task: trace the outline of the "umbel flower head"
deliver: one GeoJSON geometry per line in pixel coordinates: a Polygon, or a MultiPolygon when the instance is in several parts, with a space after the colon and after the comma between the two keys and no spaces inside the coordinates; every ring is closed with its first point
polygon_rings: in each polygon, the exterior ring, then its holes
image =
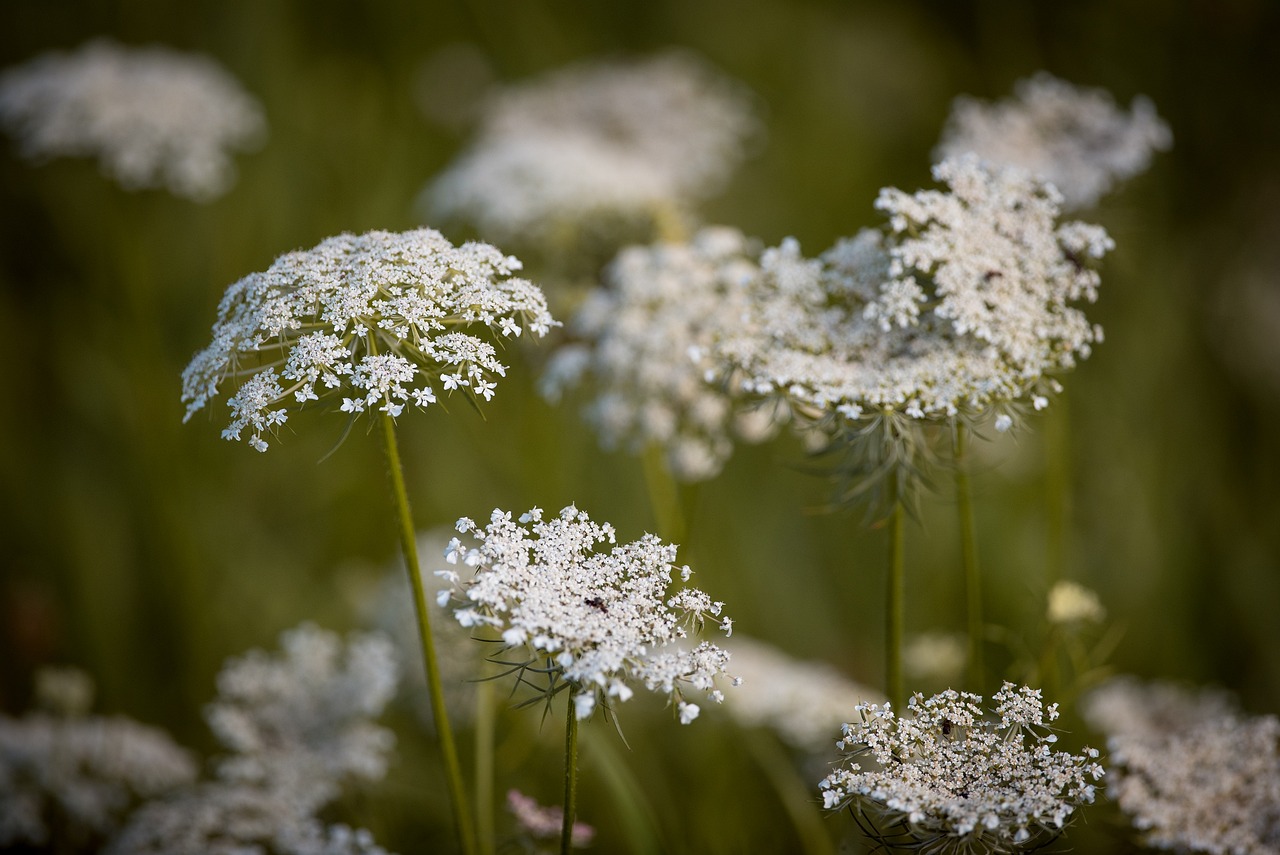
{"type": "Polygon", "coordinates": [[[644,60],[582,63],[498,92],[485,106],[478,137],[469,150],[424,191],[432,217],[458,218],[473,223],[482,235],[500,241],[541,241],[565,228],[584,229],[600,221],[649,221],[659,209],[680,209],[717,191],[743,156],[743,141],[757,129],[749,94],[689,53],[671,52],[644,60]]]}
{"type": "Polygon", "coordinates": [[[1151,102],[1139,95],[1126,113],[1105,90],[1082,88],[1042,72],[1017,83],[1013,99],[989,104],[967,97],[957,98],[935,155],[940,160],[972,152],[993,166],[1019,167],[1053,184],[1062,195],[1066,210],[1091,206],[1116,183],[1145,171],[1154,152],[1168,149],[1173,141],[1168,126],[1159,119],[1151,102]]]}
{"type": "Polygon", "coordinates": [[[273,433],[288,420],[289,411],[325,397],[342,396],[341,410],[354,417],[370,408],[397,417],[409,402],[421,408],[437,401],[435,381],[446,391],[461,390],[475,398],[490,400],[505,369],[494,344],[466,330],[474,326],[485,327],[497,338],[516,338],[526,329],[542,337],[554,323],[540,289],[527,280],[511,277],[521,262],[484,243],[468,243],[456,248],[435,230],[425,228],[401,233],[379,231],[330,237],[312,249],[284,254],[265,272],[251,274],[231,285],[221,302],[211,344],[196,355],[184,371],[182,400],[187,404],[187,419],[227,386],[234,389],[228,400],[232,418],[222,437],[239,441],[247,430],[249,443],[260,452],[268,448],[264,434],[273,433]]]}
{"type": "Polygon", "coordinates": [[[167,187],[173,194],[204,202],[223,194],[231,185],[235,172],[228,150],[247,148],[264,136],[265,124],[259,104],[226,71],[210,59],[161,47],[127,48],[102,38],[87,43],[73,53],[47,53],[0,76],[0,122],[18,142],[25,157],[38,161],[67,156],[98,157],[102,171],[127,189],[167,187]]]}
{"type": "MultiPolygon", "coordinates": [[[[493,629],[505,650],[526,649],[529,658],[511,664],[523,682],[531,682],[527,672],[546,674],[548,696],[566,688],[572,691],[577,719],[587,719],[598,705],[627,701],[633,694],[633,682],[670,697],[682,724],[697,718],[700,706],[686,699],[686,691],[701,691],[717,702],[724,700],[715,679],[725,675],[729,654],[709,641],[690,647],[686,641],[709,620],[729,634],[733,622],[722,614],[723,605],[691,586],[670,592],[677,548],[649,534],[632,543],[617,545],[613,526],[592,521],[573,505],[548,521],[536,507],[515,520],[509,512],[495,510],[484,528],[464,517],[457,522],[459,532],[479,542],[469,547],[455,537],[446,552],[446,560],[475,569],[472,578],[464,579],[452,570],[438,573],[453,586],[439,593],[441,606],[456,597],[454,615],[463,626],[493,629]]],[[[687,583],[692,571],[686,565],[677,569],[687,583]]]]}
{"type": "Polygon", "coordinates": [[[1056,703],[1044,708],[1039,691],[1006,683],[994,696],[993,716],[984,713],[981,696],[949,690],[927,699],[916,693],[908,704],[908,715],[898,717],[887,705],[859,704],[857,722],[845,725],[837,747],[846,751],[846,761],[819,784],[827,810],[850,809],[889,844],[917,847],[929,852],[1019,852],[1042,846],[1065,827],[1078,805],[1094,801],[1096,781],[1104,775],[1095,750],[1086,749],[1080,754],[1052,750],[1057,737],[1047,731],[1058,715],[1056,703]]]}
{"type": "MultiPolygon", "coordinates": [[[[1086,265],[1114,246],[1103,228],[1076,222],[1057,223],[1060,194],[1020,169],[989,170],[972,157],[942,161],[933,175],[948,188],[908,194],[894,188],[883,189],[875,206],[889,216],[887,233],[868,230],[839,243],[817,260],[804,259],[794,239],[764,253],[749,316],[722,329],[716,355],[741,372],[744,391],[786,399],[796,412],[812,419],[856,424],[884,416],[915,421],[974,418],[1027,399],[1039,410],[1057,385],[1050,376],[1087,357],[1101,333],[1073,303],[1095,300],[1100,277],[1086,265]]],[[[1004,412],[996,427],[1007,430],[1010,417],[1004,412]]]]}
{"type": "Polygon", "coordinates": [[[1084,712],[1089,724],[1107,735],[1109,792],[1133,823],[1146,846],[1157,849],[1213,853],[1217,855],[1272,855],[1280,851],[1280,722],[1275,715],[1249,716],[1240,711],[1233,699],[1221,692],[1161,682],[1144,683],[1133,678],[1117,678],[1092,691],[1085,699],[1084,712]]]}
{"type": "Polygon", "coordinates": [[[570,328],[579,341],[562,347],[551,360],[541,386],[550,400],[557,400],[565,388],[587,380],[596,394],[584,411],[606,449],[624,446],[634,454],[653,444],[663,450],[668,469],[680,480],[701,480],[717,475],[733,449],[733,436],[752,442],[767,438],[777,425],[764,408],[745,411],[727,388],[706,383],[703,377],[711,366],[708,353],[719,325],[747,311],[748,284],[760,273],[749,241],[735,229],[721,227],[701,229],[688,243],[628,247],[606,268],[603,287],[594,290],[575,316],[570,328]]]}

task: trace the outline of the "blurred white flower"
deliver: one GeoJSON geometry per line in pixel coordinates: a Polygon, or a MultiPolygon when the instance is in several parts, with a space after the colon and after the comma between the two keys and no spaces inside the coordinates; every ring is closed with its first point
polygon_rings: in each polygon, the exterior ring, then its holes
{"type": "Polygon", "coordinates": [[[1227,855],[1272,855],[1280,851],[1280,721],[1274,716],[1248,716],[1241,712],[1230,697],[1221,691],[1189,688],[1166,682],[1143,682],[1125,676],[1108,682],[1085,697],[1084,714],[1090,725],[1108,735],[1108,791],[1132,821],[1146,847],[1227,855]]]}
{"type": "Polygon", "coordinates": [[[1019,167],[1054,185],[1062,195],[1067,211],[1091,206],[1116,183],[1147,170],[1154,151],[1168,150],[1172,143],[1171,133],[1148,99],[1139,95],[1127,112],[1117,106],[1111,95],[1103,90],[1078,87],[1042,72],[1015,84],[1015,98],[990,104],[967,97],[957,98],[935,155],[940,160],[973,152],[990,165],[1019,167]]]}
{"type": "Polygon", "coordinates": [[[1047,619],[1053,624],[1065,624],[1082,622],[1099,623],[1105,619],[1106,611],[1095,592],[1073,581],[1065,580],[1056,583],[1048,594],[1047,619]]]}
{"type": "Polygon", "coordinates": [[[173,194],[204,202],[224,194],[235,178],[229,150],[247,148],[262,139],[266,128],[260,105],[222,68],[209,58],[160,47],[128,48],[99,38],[70,53],[47,53],[0,75],[0,123],[16,138],[25,157],[36,161],[68,156],[98,157],[102,171],[128,189],[167,187],[173,194]]]}
{"type": "Polygon", "coordinates": [[[589,228],[593,220],[650,221],[658,210],[681,209],[718,191],[742,158],[745,139],[758,131],[749,94],[689,53],[672,52],[641,61],[584,63],[496,92],[486,103],[477,140],[453,165],[428,186],[424,194],[433,218],[463,219],[474,224],[483,236],[503,242],[544,240],[561,228],[589,228]]]}
{"type": "MultiPolygon", "coordinates": [[[[536,507],[514,522],[511,513],[495,510],[485,528],[466,518],[458,520],[457,531],[479,542],[469,547],[456,537],[446,552],[447,561],[475,569],[467,579],[450,570],[437,574],[453,585],[455,618],[465,626],[488,627],[502,640],[505,649],[525,647],[531,658],[520,671],[522,681],[529,682],[539,673],[545,674],[550,692],[561,679],[571,684],[578,719],[588,718],[597,707],[625,701],[633,695],[632,681],[667,696],[680,707],[682,724],[695,717],[684,695],[694,689],[719,702],[716,680],[726,674],[729,653],[707,641],[690,648],[684,643],[708,621],[723,627],[722,606],[691,586],[670,591],[677,548],[651,535],[618,547],[613,526],[592,522],[586,514],[571,506],[547,522],[536,507]]],[[[687,581],[692,571],[682,566],[681,579],[687,581]]]]}
{"type": "Polygon", "coordinates": [[[908,638],[903,649],[903,671],[913,679],[945,684],[957,681],[964,672],[967,654],[965,637],[950,633],[921,633],[908,638]]]}
{"type": "MultiPolygon", "coordinates": [[[[515,789],[510,789],[507,794],[507,808],[514,815],[520,834],[533,838],[534,842],[545,840],[558,840],[562,832],[563,818],[563,809],[559,807],[550,807],[541,805],[534,799],[515,789]]],[[[595,828],[585,823],[575,821],[572,828],[570,845],[576,848],[584,848],[590,845],[595,835],[595,828]]]]}
{"type": "Polygon", "coordinates": [[[866,817],[888,845],[921,847],[932,852],[1018,852],[1039,848],[1063,829],[1079,805],[1094,801],[1095,783],[1104,775],[1092,748],[1077,754],[1051,749],[1057,738],[1048,725],[1058,717],[1057,704],[1044,708],[1039,691],[1006,683],[995,695],[991,716],[984,712],[981,696],[949,690],[927,699],[916,693],[908,704],[908,715],[898,716],[886,705],[860,704],[858,722],[843,725],[843,738],[836,744],[847,752],[845,762],[819,784],[827,810],[849,808],[866,817]]]}
{"type": "Polygon", "coordinates": [[[250,429],[249,443],[260,452],[268,447],[262,434],[274,432],[287,421],[289,409],[326,396],[343,394],[342,410],[354,416],[370,408],[398,417],[407,403],[424,408],[436,399],[430,380],[441,376],[446,390],[461,388],[486,400],[493,396],[494,378],[506,375],[494,344],[462,329],[472,326],[487,327],[494,338],[515,338],[525,329],[540,337],[554,325],[541,290],[527,280],[509,277],[521,263],[484,243],[468,243],[456,248],[431,228],[401,233],[380,231],[329,238],[310,250],[292,252],[280,257],[265,273],[253,273],[230,286],[220,305],[212,343],[194,357],[182,375],[187,420],[228,384],[236,389],[227,401],[233,416],[222,437],[236,441],[250,429]]]}

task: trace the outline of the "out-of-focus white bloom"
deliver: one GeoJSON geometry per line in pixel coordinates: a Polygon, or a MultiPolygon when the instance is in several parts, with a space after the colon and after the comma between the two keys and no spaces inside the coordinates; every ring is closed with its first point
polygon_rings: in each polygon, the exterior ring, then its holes
{"type": "Polygon", "coordinates": [[[757,130],[749,95],[692,55],[674,51],[642,61],[581,63],[531,82],[507,87],[488,100],[475,144],[425,190],[432,216],[471,221],[483,235],[494,240],[532,242],[545,239],[561,228],[588,228],[593,220],[650,221],[659,210],[683,208],[718,191],[742,157],[744,140],[757,130]]]}
{"type": "Polygon", "coordinates": [[[251,274],[230,286],[220,304],[211,344],[195,356],[182,375],[187,419],[229,384],[237,390],[228,399],[232,418],[222,437],[237,441],[248,428],[250,445],[262,452],[268,447],[262,434],[274,432],[287,421],[289,408],[326,396],[344,395],[341,409],[353,415],[375,408],[396,417],[410,401],[421,409],[437,399],[430,381],[439,377],[445,390],[460,389],[488,401],[505,369],[494,344],[462,329],[474,326],[487,327],[493,337],[515,338],[525,329],[541,337],[554,325],[541,290],[527,280],[509,277],[521,263],[483,242],[455,247],[433,229],[420,229],[402,233],[380,231],[329,238],[310,250],[292,252],[280,257],[266,272],[251,274]]]}
{"type": "Polygon", "coordinates": [[[935,156],[940,160],[973,152],[990,165],[1019,167],[1053,184],[1063,196],[1066,210],[1091,206],[1116,183],[1146,170],[1154,152],[1169,149],[1173,140],[1168,126],[1159,119],[1151,102],[1143,96],[1135,98],[1129,111],[1121,110],[1107,91],[1077,87],[1043,72],[1015,84],[1015,98],[990,104],[967,97],[957,98],[935,156]]]}
{"type": "Polygon", "coordinates": [[[89,674],[78,668],[67,668],[45,667],[38,670],[35,676],[35,693],[38,706],[48,712],[69,716],[81,716],[87,714],[92,707],[95,690],[94,681],[89,674]]]}
{"type": "MultiPolygon", "coordinates": [[[[447,561],[474,568],[474,575],[466,580],[450,570],[439,574],[453,585],[455,618],[465,626],[488,627],[510,648],[525,647],[531,655],[526,682],[542,668],[550,681],[565,680],[572,685],[578,719],[588,718],[597,707],[627,700],[633,693],[631,681],[668,696],[674,704],[685,704],[685,693],[694,689],[719,701],[716,680],[725,674],[730,654],[708,641],[689,648],[685,641],[708,621],[723,627],[722,604],[696,588],[685,587],[670,591],[677,548],[651,535],[618,547],[613,526],[595,523],[572,505],[547,522],[536,507],[515,521],[510,513],[495,509],[485,528],[466,518],[458,520],[457,530],[479,542],[469,547],[456,537],[446,552],[447,561]]],[[[692,711],[683,709],[682,722],[692,721],[692,711]]],[[[681,580],[688,581],[691,570],[681,567],[681,580]]]]}
{"type": "Polygon", "coordinates": [[[564,346],[553,358],[541,385],[545,396],[556,401],[564,389],[589,375],[595,396],[585,411],[606,449],[622,446],[637,454],[650,444],[663,448],[668,469],[678,478],[687,481],[706,479],[718,474],[732,450],[731,432],[749,441],[762,441],[778,427],[772,411],[744,410],[724,384],[712,385],[705,378],[712,365],[708,356],[718,328],[745,314],[748,285],[759,272],[750,244],[740,232],[724,227],[703,229],[688,243],[625,248],[605,272],[604,286],[592,292],[570,326],[580,342],[564,346]]]}
{"type": "Polygon", "coordinates": [[[71,850],[97,843],[116,830],[128,811],[140,802],[192,783],[198,771],[193,757],[162,731],[125,718],[70,715],[38,712],[16,720],[0,714],[0,847],[36,846],[71,850]]]}
{"type": "Polygon", "coordinates": [[[957,680],[964,672],[967,654],[964,637],[951,633],[922,633],[909,638],[903,648],[903,667],[906,674],[914,679],[946,684],[957,680]]]}
{"type": "MultiPolygon", "coordinates": [[[[558,839],[561,835],[564,816],[562,807],[550,807],[541,805],[534,799],[515,789],[510,789],[507,795],[507,808],[514,815],[520,833],[532,838],[536,841],[558,839]]],[[[595,828],[585,823],[575,821],[571,833],[571,847],[584,848],[590,845],[595,835],[595,828]]]]}
{"type": "Polygon", "coordinates": [[[1047,618],[1053,624],[1065,624],[1083,622],[1099,623],[1105,619],[1106,611],[1095,592],[1073,581],[1066,580],[1055,583],[1048,596],[1047,618]]]}
{"type": "Polygon", "coordinates": [[[214,735],[229,753],[216,764],[216,778],[184,789],[138,809],[107,851],[115,855],[203,855],[233,855],[269,851],[290,855],[386,855],[367,831],[323,825],[314,816],[340,793],[342,784],[355,777],[374,781],[384,776],[394,734],[372,722],[396,691],[397,667],[391,643],[379,634],[355,635],[345,647],[337,635],[305,624],[282,635],[282,656],[256,650],[228,662],[218,676],[218,696],[206,711],[214,735]]]}
{"type": "Polygon", "coordinates": [[[167,187],[173,194],[204,202],[223,194],[233,182],[235,171],[228,151],[248,147],[264,136],[265,124],[259,104],[226,71],[210,59],[161,47],[127,48],[99,38],[70,53],[49,53],[0,75],[0,122],[18,141],[23,155],[35,161],[67,156],[96,156],[103,171],[127,189],[167,187]]]}
{"type": "Polygon", "coordinates": [[[743,374],[742,387],[754,394],[785,398],[800,414],[851,422],[885,413],[916,421],[985,414],[995,405],[1044,396],[1056,388],[1050,373],[1071,369],[1102,334],[1073,303],[1095,300],[1099,277],[1085,262],[1101,257],[1113,244],[1102,228],[1074,222],[1058,224],[1058,192],[1018,170],[989,171],[970,157],[945,161],[934,168],[934,176],[950,188],[908,194],[890,187],[882,191],[876,206],[890,217],[888,235],[866,230],[814,260],[804,258],[794,239],[763,255],[749,314],[722,328],[715,356],[743,374]]]}
{"type": "Polygon", "coordinates": [[[829,747],[830,737],[846,719],[850,710],[871,699],[879,699],[883,694],[852,682],[826,663],[793,659],[775,648],[762,642],[736,635],[727,646],[732,655],[733,669],[742,684],[734,691],[733,702],[725,707],[735,719],[747,727],[768,727],[794,747],[811,752],[824,751],[829,747]]]}
{"type": "Polygon", "coordinates": [[[1271,715],[1254,717],[1243,714],[1227,694],[1213,690],[1195,690],[1169,683],[1144,683],[1132,678],[1117,678],[1093,691],[1084,701],[1084,714],[1092,726],[1108,735],[1109,760],[1108,767],[1109,791],[1140,832],[1146,847],[1230,855],[1272,855],[1280,851],[1280,720],[1271,715]]]}
{"type": "Polygon", "coordinates": [[[908,704],[908,715],[898,717],[887,705],[859,704],[857,722],[843,726],[843,737],[836,745],[846,751],[846,761],[820,783],[826,809],[855,808],[877,825],[889,843],[924,846],[931,852],[1016,852],[1040,847],[1064,827],[1080,804],[1092,802],[1103,771],[1092,748],[1077,754],[1051,749],[1057,738],[1048,725],[1058,717],[1057,704],[1044,707],[1038,690],[1006,684],[995,694],[992,715],[984,713],[981,696],[949,690],[928,699],[917,693],[908,704]]]}

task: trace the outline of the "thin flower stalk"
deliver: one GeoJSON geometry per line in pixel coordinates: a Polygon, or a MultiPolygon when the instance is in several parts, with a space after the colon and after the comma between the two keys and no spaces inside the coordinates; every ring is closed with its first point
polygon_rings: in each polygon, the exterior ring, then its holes
{"type": "Polygon", "coordinates": [[[568,699],[566,711],[565,772],[563,818],[560,851],[563,855],[568,855],[572,847],[574,824],[576,813],[578,746],[578,720],[575,710],[574,698],[571,694],[568,699]]]}
{"type": "Polygon", "coordinates": [[[982,691],[984,676],[984,630],[981,577],[978,556],[976,531],[968,466],[968,428],[958,421],[953,424],[953,451],[955,470],[956,494],[967,609],[968,653],[968,678],[970,687],[977,691],[982,691]]]}
{"type": "Polygon", "coordinates": [[[905,572],[904,549],[905,508],[899,495],[899,476],[896,470],[889,475],[889,489],[893,500],[889,518],[888,569],[886,615],[886,692],[895,708],[902,709],[905,702],[905,694],[903,678],[903,640],[905,629],[905,572]]]}

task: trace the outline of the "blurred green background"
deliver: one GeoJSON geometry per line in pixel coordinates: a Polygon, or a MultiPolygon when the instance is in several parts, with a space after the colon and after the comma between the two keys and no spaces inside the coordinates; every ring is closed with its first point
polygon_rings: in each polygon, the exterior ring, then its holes
{"type": "MultiPolygon", "coordinates": [[[[179,373],[207,336],[226,285],[337,232],[414,227],[414,196],[466,144],[466,132],[432,123],[423,112],[423,63],[442,47],[465,43],[484,52],[498,81],[517,81],[578,59],[690,47],[757,93],[768,138],[703,215],[774,243],[793,234],[810,255],[880,219],[871,205],[880,186],[926,187],[931,153],[955,95],[1001,98],[1035,70],[1111,91],[1122,104],[1144,93],[1173,128],[1174,149],[1081,218],[1105,224],[1116,241],[1093,313],[1107,340],[1066,382],[1067,394],[1018,436],[985,445],[975,484],[988,617],[1009,639],[988,654],[1001,667],[1039,643],[1048,581],[1057,573],[1097,590],[1123,636],[1110,662],[1119,671],[1219,684],[1237,692],[1251,712],[1280,712],[1280,103],[1280,4],[1269,2],[799,2],[732,0],[384,2],[8,2],[0,29],[0,68],[104,34],[130,45],[157,42],[215,56],[264,104],[270,131],[262,149],[236,158],[240,179],[227,195],[204,207],[159,192],[125,193],[78,159],[32,167],[1,143],[0,398],[12,409],[0,428],[0,710],[24,710],[34,667],[50,663],[82,665],[99,683],[99,708],[163,725],[189,746],[213,748],[199,714],[221,661],[308,619],[336,629],[358,626],[356,602],[398,557],[378,437],[357,431],[328,459],[344,423],[321,414],[297,415],[267,455],[219,439],[221,415],[181,424],[179,373]]],[[[881,679],[884,539],[855,513],[820,514],[828,484],[806,472],[800,445],[787,438],[736,452],[722,477],[685,493],[691,524],[682,555],[743,632],[877,686],[881,679]]],[[[573,405],[553,409],[532,392],[545,351],[512,351],[513,367],[483,419],[463,404],[399,420],[411,495],[422,528],[502,508],[580,506],[630,540],[655,527],[638,459],[601,452],[573,405]]],[[[781,806],[722,714],[679,729],[639,698],[625,712],[630,752],[602,721],[585,728],[583,818],[601,828],[598,851],[790,851],[800,846],[781,806]],[[650,804],[628,815],[615,795],[633,784],[650,804]]],[[[428,851],[451,840],[431,742],[404,717],[399,757],[388,783],[342,808],[393,850],[428,851]]],[[[944,488],[908,531],[908,633],[960,630],[965,625],[953,504],[944,488]]],[[[499,781],[554,803],[560,774],[559,729],[530,714],[505,713],[499,781]]],[[[1125,850],[1124,828],[1104,818],[1067,838],[1081,851],[1125,850]]],[[[833,839],[855,837],[845,817],[823,820],[833,839]]]]}

